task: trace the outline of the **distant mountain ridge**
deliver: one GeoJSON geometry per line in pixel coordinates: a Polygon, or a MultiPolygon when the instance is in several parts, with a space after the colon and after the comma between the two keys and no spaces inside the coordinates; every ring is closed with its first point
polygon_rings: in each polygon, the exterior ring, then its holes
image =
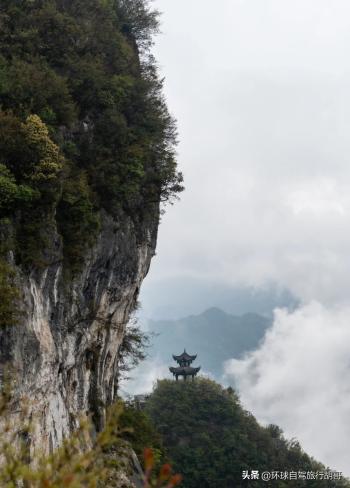
{"type": "Polygon", "coordinates": [[[267,329],[272,323],[271,319],[255,313],[247,313],[241,316],[231,315],[216,307],[212,307],[198,315],[192,315],[176,320],[149,320],[148,324],[149,330],[155,334],[150,352],[151,357],[156,357],[167,363],[172,364],[172,354],[180,354],[185,348],[189,354],[199,354],[195,365],[202,365],[202,372],[212,374],[215,378],[220,379],[223,373],[223,362],[229,359],[241,357],[245,353],[255,349],[264,336],[267,329]]]}
{"type": "Polygon", "coordinates": [[[174,320],[194,314],[199,315],[210,303],[232,315],[243,315],[248,311],[265,316],[272,317],[275,308],[286,308],[291,311],[297,308],[301,302],[288,289],[284,289],[276,284],[272,283],[263,287],[256,287],[233,285],[197,278],[180,276],[175,278],[160,280],[146,280],[141,291],[142,315],[156,320],[174,320]]]}

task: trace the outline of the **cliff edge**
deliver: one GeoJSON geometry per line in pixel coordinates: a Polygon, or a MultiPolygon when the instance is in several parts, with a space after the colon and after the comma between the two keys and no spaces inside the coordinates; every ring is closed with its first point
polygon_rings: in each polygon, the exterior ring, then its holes
{"type": "Polygon", "coordinates": [[[161,203],[172,199],[182,188],[182,175],[177,171],[175,158],[176,128],[165,104],[155,62],[149,51],[153,35],[157,30],[157,13],[150,9],[147,0],[4,0],[0,6],[0,21],[2,36],[0,52],[0,378],[9,370],[15,373],[13,412],[16,417],[16,402],[25,400],[34,429],[29,439],[31,448],[51,452],[75,428],[80,413],[91,414],[97,431],[103,427],[106,406],[116,398],[119,352],[131,311],[135,306],[142,281],[147,273],[155,251],[161,203]]]}

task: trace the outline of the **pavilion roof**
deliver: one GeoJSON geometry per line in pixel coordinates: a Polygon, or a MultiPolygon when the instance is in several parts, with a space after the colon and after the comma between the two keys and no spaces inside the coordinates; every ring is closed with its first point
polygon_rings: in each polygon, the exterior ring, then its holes
{"type": "Polygon", "coordinates": [[[184,352],[180,355],[179,356],[173,355],[173,359],[178,362],[181,361],[193,361],[196,359],[197,355],[189,355],[184,349],[184,352]]]}
{"type": "Polygon", "coordinates": [[[198,373],[200,371],[201,367],[193,367],[188,366],[184,367],[170,367],[169,369],[171,373],[181,375],[190,375],[198,373]]]}

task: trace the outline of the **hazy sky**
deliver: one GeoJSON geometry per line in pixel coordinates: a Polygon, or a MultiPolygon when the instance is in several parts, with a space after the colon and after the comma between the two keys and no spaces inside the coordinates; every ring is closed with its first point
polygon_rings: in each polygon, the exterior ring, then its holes
{"type": "MultiPolygon", "coordinates": [[[[261,420],[276,423],[301,440],[305,448],[323,461],[350,473],[350,370],[350,94],[350,2],[346,0],[158,0],[154,3],[162,13],[162,34],[157,40],[155,52],[166,80],[165,89],[170,109],[179,122],[179,164],[184,173],[187,189],[180,202],[167,211],[160,229],[158,251],[142,293],[145,310],[151,313],[158,304],[180,303],[192,296],[187,287],[178,286],[176,295],[171,294],[173,282],[196,283],[207,290],[211,284],[229,288],[240,286],[265,287],[272,283],[290,290],[301,302],[301,308],[293,313],[277,312],[274,327],[259,351],[239,362],[228,363],[227,372],[238,384],[243,401],[261,420]]],[[[203,303],[203,308],[211,306],[217,303],[203,303]]]]}
{"type": "Polygon", "coordinates": [[[166,79],[165,89],[170,109],[178,120],[179,136],[179,164],[184,173],[187,189],[178,204],[168,210],[160,229],[158,255],[153,262],[150,277],[145,281],[143,293],[146,309],[149,289],[156,289],[159,303],[166,291],[164,284],[178,277],[203,281],[255,285],[277,282],[305,300],[320,299],[328,303],[347,299],[350,282],[349,221],[350,199],[350,90],[350,3],[346,0],[220,0],[216,2],[205,0],[159,0],[154,3],[162,13],[162,35],[157,38],[155,53],[166,79]]]}

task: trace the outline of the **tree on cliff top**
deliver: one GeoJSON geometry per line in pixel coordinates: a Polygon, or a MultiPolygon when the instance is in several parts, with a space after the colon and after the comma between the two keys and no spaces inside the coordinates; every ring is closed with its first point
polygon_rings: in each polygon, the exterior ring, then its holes
{"type": "Polygon", "coordinates": [[[158,202],[171,200],[182,188],[182,175],[177,171],[175,156],[176,132],[174,121],[169,114],[162,93],[162,86],[153,57],[149,53],[153,35],[158,29],[157,12],[151,10],[148,0],[3,0],[0,6],[0,21],[2,37],[0,48],[0,162],[3,176],[0,180],[0,194],[7,196],[0,201],[0,223],[9,222],[15,228],[16,262],[26,266],[48,265],[53,229],[57,228],[63,238],[66,261],[73,266],[78,263],[99,229],[99,213],[102,208],[118,219],[122,212],[128,214],[137,225],[157,214],[158,202]],[[24,135],[26,123],[40,128],[42,139],[30,140],[24,135]],[[46,138],[46,153],[39,153],[42,148],[43,138],[46,138]],[[23,198],[17,193],[25,188],[27,194],[23,198]],[[48,176],[54,171],[54,179],[48,176]]]}

